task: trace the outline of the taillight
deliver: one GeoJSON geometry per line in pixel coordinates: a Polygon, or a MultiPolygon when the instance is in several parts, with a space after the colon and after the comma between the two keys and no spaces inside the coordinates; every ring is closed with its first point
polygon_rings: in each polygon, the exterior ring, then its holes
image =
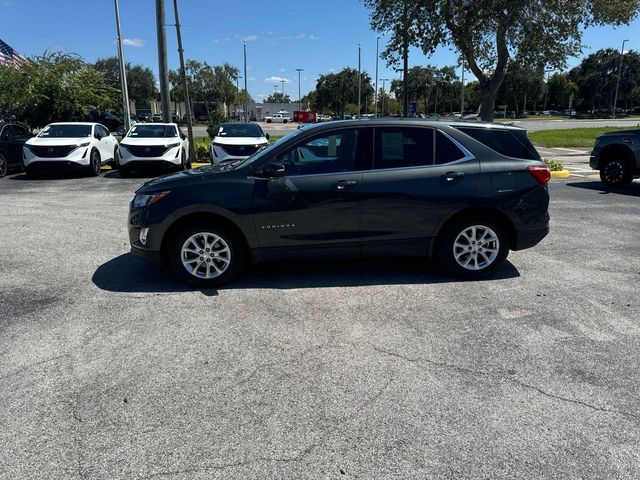
{"type": "Polygon", "coordinates": [[[551,177],[551,173],[549,167],[545,165],[546,166],[529,166],[528,169],[529,173],[542,185],[546,185],[549,181],[551,177]]]}

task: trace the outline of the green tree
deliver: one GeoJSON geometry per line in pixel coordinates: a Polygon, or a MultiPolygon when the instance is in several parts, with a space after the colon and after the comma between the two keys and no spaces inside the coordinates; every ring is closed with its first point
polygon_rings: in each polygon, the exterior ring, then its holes
{"type": "Polygon", "coordinates": [[[575,82],[570,79],[568,73],[556,73],[549,78],[546,84],[547,104],[551,107],[558,109],[568,108],[570,95],[578,96],[579,89],[575,82]]]}
{"type": "MultiPolygon", "coordinates": [[[[155,85],[155,78],[151,69],[140,65],[134,65],[127,63],[125,67],[126,71],[128,92],[130,100],[139,103],[147,102],[152,99],[156,90],[155,85]]],[[[108,57],[110,58],[99,59],[94,63],[94,68],[104,74],[105,81],[113,88],[119,91],[121,90],[119,65],[118,57],[108,57]]]]}
{"type": "Polygon", "coordinates": [[[510,57],[528,65],[563,67],[567,57],[580,52],[583,27],[596,24],[627,24],[637,17],[640,6],[640,0],[529,0],[507,1],[431,0],[364,0],[365,5],[371,9],[371,27],[378,32],[389,32],[392,38],[384,54],[390,55],[391,51],[402,52],[407,50],[399,46],[399,41],[408,38],[411,43],[420,47],[427,54],[433,53],[438,46],[453,46],[464,55],[466,63],[479,82],[481,102],[481,119],[492,122],[496,96],[505,76],[510,57]]]}
{"type": "MultiPolygon", "coordinates": [[[[315,93],[316,99],[316,108],[341,114],[345,113],[346,105],[350,103],[358,105],[358,71],[351,68],[345,68],[339,72],[320,76],[317,81],[315,93]]],[[[371,84],[371,78],[366,72],[362,72],[361,79],[361,109],[367,104],[372,104],[374,90],[371,84]]]]}
{"type": "Polygon", "coordinates": [[[282,92],[278,92],[276,91],[270,95],[265,99],[265,103],[291,103],[291,100],[288,94],[283,94],[282,92]]]}
{"type": "Polygon", "coordinates": [[[513,110],[518,115],[527,110],[527,106],[532,106],[542,99],[545,87],[544,80],[544,71],[541,67],[533,68],[525,64],[514,61],[510,61],[507,67],[504,80],[496,96],[498,104],[505,104],[509,110],[513,110]]]}
{"type": "MultiPolygon", "coordinates": [[[[598,108],[605,108],[612,111],[620,61],[620,52],[614,49],[604,49],[595,52],[584,58],[578,67],[571,70],[568,75],[568,79],[576,84],[580,93],[578,105],[583,109],[594,110],[598,108]]],[[[630,51],[625,54],[620,79],[618,106],[630,106],[632,92],[640,83],[640,54],[635,51],[630,51]]]]}
{"type": "Polygon", "coordinates": [[[0,66],[0,83],[3,87],[0,91],[0,114],[14,115],[34,128],[38,128],[55,121],[83,120],[94,109],[104,110],[115,108],[119,105],[119,92],[108,84],[103,73],[96,70],[93,66],[86,63],[78,56],[54,52],[34,57],[18,68],[0,66]]]}

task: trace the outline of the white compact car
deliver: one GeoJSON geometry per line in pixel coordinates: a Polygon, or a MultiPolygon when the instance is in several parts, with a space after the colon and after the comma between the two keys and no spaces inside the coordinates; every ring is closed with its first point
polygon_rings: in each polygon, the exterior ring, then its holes
{"type": "Polygon", "coordinates": [[[87,173],[96,176],[100,174],[100,166],[111,163],[116,163],[118,159],[118,143],[105,126],[97,123],[72,122],[68,123],[53,123],[48,125],[36,136],[28,140],[23,146],[23,160],[26,173],[32,174],[58,173],[63,170],[83,170],[87,173]]]}
{"type": "Polygon", "coordinates": [[[264,133],[261,127],[254,123],[222,123],[218,128],[212,141],[211,148],[212,159],[214,164],[220,164],[232,161],[243,160],[260,150],[269,144],[269,135],[264,133]]]}
{"type": "Polygon", "coordinates": [[[121,176],[127,176],[132,170],[147,168],[178,168],[182,170],[191,168],[191,161],[189,157],[189,142],[176,123],[141,123],[132,126],[128,133],[120,142],[120,156],[117,167],[120,171],[121,176]]]}

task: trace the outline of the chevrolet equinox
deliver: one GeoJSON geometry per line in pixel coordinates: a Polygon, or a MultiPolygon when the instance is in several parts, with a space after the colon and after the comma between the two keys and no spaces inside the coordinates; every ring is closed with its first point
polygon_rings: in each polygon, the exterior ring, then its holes
{"type": "Polygon", "coordinates": [[[189,170],[150,180],[138,189],[130,205],[128,226],[132,253],[170,267],[180,279],[198,287],[212,287],[231,281],[250,263],[280,259],[367,256],[422,256],[434,259],[448,275],[473,279],[490,275],[504,263],[509,251],[531,248],[549,234],[548,193],[549,170],[527,137],[525,129],[472,122],[453,122],[398,119],[327,122],[296,131],[240,162],[189,170]]]}

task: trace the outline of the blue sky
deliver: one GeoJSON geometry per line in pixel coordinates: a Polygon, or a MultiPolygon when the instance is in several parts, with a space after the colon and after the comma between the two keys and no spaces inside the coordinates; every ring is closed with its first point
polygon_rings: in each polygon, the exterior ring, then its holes
{"type": "MultiPolygon", "coordinates": [[[[370,30],[367,11],[360,0],[324,0],[320,2],[308,0],[179,0],[185,56],[217,65],[225,61],[242,68],[242,39],[248,40],[248,90],[257,101],[272,93],[280,78],[286,79],[285,90],[293,99],[297,98],[298,82],[296,68],[303,68],[301,85],[303,94],[314,88],[317,76],[347,66],[357,68],[359,42],[362,46],[362,63],[373,79],[375,71],[376,34],[370,30]]],[[[0,0],[0,38],[26,56],[42,54],[46,50],[56,49],[79,54],[87,61],[116,54],[113,0],[0,0]]],[[[123,37],[126,41],[125,56],[127,61],[143,64],[157,71],[155,16],[155,0],[120,0],[123,37]]],[[[626,48],[640,50],[640,20],[636,20],[631,26],[615,29],[611,27],[593,28],[586,31],[583,41],[587,47],[584,53],[606,47],[620,48],[623,39],[631,39],[626,48]]],[[[418,50],[412,51],[410,65],[431,63],[440,66],[456,63],[456,54],[443,47],[428,59],[418,50]]],[[[177,68],[178,62],[174,27],[167,27],[169,62],[170,68],[177,68]]],[[[381,63],[380,78],[398,78],[398,74],[381,63]]],[[[166,0],[167,24],[174,23],[172,1],[166,0]]],[[[570,65],[578,64],[579,59],[570,59],[570,65]]]]}

